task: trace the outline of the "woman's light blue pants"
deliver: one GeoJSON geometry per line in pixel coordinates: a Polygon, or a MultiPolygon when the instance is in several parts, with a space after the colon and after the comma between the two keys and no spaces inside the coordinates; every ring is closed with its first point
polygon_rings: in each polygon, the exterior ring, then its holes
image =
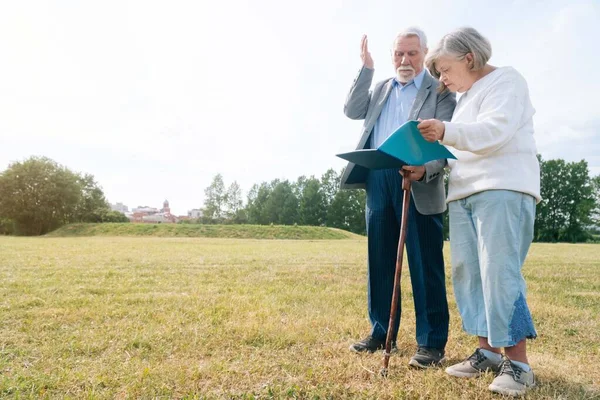
{"type": "Polygon", "coordinates": [[[533,237],[536,203],[532,196],[519,192],[504,190],[488,190],[449,203],[450,236],[453,286],[464,329],[467,333],[488,338],[491,347],[512,347],[525,338],[533,338],[537,336],[526,300],[526,285],[521,270],[533,237]]]}

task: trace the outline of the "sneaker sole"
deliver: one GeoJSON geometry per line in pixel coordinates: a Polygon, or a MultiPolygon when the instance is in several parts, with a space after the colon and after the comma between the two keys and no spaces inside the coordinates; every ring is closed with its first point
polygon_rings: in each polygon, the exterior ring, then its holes
{"type": "Polygon", "coordinates": [[[514,389],[502,388],[502,387],[491,384],[489,385],[488,389],[493,392],[496,393],[504,395],[513,396],[522,396],[526,394],[527,390],[535,387],[535,382],[533,385],[527,386],[523,389],[514,389]]]}
{"type": "Polygon", "coordinates": [[[422,364],[417,361],[418,360],[412,359],[410,360],[408,364],[413,367],[421,369],[437,368],[438,367],[447,359],[443,358],[437,363],[431,364],[422,364]]]}
{"type": "Polygon", "coordinates": [[[482,375],[484,373],[482,372],[483,371],[470,373],[452,370],[451,367],[447,368],[446,368],[445,372],[449,375],[460,378],[474,378],[482,375]]]}

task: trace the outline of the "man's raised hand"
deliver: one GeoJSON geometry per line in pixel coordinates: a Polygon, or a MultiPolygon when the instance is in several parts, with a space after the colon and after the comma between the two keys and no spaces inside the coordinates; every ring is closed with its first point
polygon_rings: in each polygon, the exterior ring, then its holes
{"type": "Polygon", "coordinates": [[[371,69],[374,69],[374,62],[368,49],[368,42],[367,35],[363,35],[361,42],[361,57],[364,67],[371,69]]]}

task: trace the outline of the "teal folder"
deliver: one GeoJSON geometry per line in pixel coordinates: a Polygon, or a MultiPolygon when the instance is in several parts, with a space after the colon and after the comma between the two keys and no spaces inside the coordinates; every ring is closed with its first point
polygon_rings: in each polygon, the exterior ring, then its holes
{"type": "Polygon", "coordinates": [[[369,149],[357,150],[347,153],[337,154],[337,156],[360,166],[370,169],[400,168],[405,165],[410,165],[419,166],[434,160],[451,158],[456,160],[456,157],[444,146],[436,142],[429,142],[424,139],[417,127],[420,122],[412,120],[405,123],[394,132],[376,149],[369,149]]]}

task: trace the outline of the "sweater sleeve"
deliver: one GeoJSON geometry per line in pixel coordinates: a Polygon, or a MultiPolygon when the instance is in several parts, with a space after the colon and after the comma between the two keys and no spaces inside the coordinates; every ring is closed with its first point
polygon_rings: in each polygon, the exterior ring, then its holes
{"type": "Polygon", "coordinates": [[[444,138],[441,142],[462,151],[468,151],[480,155],[486,155],[499,149],[511,140],[518,130],[528,92],[525,81],[520,77],[513,76],[508,79],[503,79],[493,85],[484,96],[475,122],[470,123],[450,122],[444,122],[445,126],[444,138]]]}

